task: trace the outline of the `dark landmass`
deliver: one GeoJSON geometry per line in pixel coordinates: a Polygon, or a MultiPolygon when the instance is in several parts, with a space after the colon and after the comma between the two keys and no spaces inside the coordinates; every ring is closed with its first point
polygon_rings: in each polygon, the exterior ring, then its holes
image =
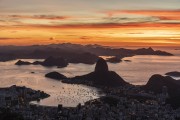
{"type": "Polygon", "coordinates": [[[50,56],[58,57],[62,57],[67,60],[68,63],[77,63],[94,64],[97,60],[99,55],[100,56],[114,56],[121,59],[125,57],[130,57],[136,55],[157,55],[172,56],[173,54],[163,51],[156,51],[151,48],[144,48],[132,50],[133,49],[117,48],[115,49],[98,45],[83,45],[67,43],[62,43],[64,44],[57,44],[43,45],[23,46],[0,46],[0,61],[5,61],[17,59],[45,59],[49,57],[50,56]]]}
{"type": "Polygon", "coordinates": [[[123,60],[126,62],[131,62],[131,60],[123,60]]]}
{"type": "MultiPolygon", "coordinates": [[[[78,84],[82,84],[94,86],[115,86],[113,87],[118,86],[116,87],[120,86],[129,85],[129,83],[125,82],[117,73],[113,71],[109,71],[108,68],[108,66],[105,60],[101,58],[97,61],[95,69],[95,71],[85,75],[80,76],[76,76],[76,77],[63,80],[62,81],[62,82],[67,83],[78,84]]],[[[58,80],[62,78],[62,75],[60,73],[55,72],[47,74],[46,75],[47,78],[47,75],[52,75],[48,77],[55,79],[59,79],[58,80]]],[[[65,78],[64,75],[63,77],[65,78]]]]}
{"type": "MultiPolygon", "coordinates": [[[[113,105],[114,107],[118,106],[119,102],[121,98],[121,97],[125,97],[127,98],[126,101],[133,100],[140,101],[138,102],[144,103],[149,100],[154,100],[154,98],[146,96],[138,96],[137,92],[138,94],[137,90],[134,95],[129,95],[131,94],[125,95],[123,92],[125,91],[121,90],[121,93],[114,93],[111,95],[109,95],[103,96],[97,99],[88,101],[84,104],[87,105],[93,104],[97,105],[102,104],[107,104],[112,107],[113,105]]],[[[130,89],[129,91],[131,91],[130,89]]]]}
{"type": "Polygon", "coordinates": [[[47,67],[57,66],[58,68],[67,67],[68,65],[68,63],[64,58],[60,57],[51,57],[53,56],[49,57],[42,62],[40,61],[36,61],[32,63],[31,62],[23,61],[19,60],[19,61],[14,64],[16,65],[41,65],[47,67]]]}
{"type": "Polygon", "coordinates": [[[45,77],[58,80],[67,79],[67,77],[57,72],[51,72],[47,74],[46,73],[45,77]]]}
{"type": "MultiPolygon", "coordinates": [[[[41,65],[46,66],[54,66],[63,67],[67,67],[68,65],[68,63],[64,58],[60,57],[51,57],[53,56],[49,57],[42,62],[41,65]]],[[[33,64],[37,63],[39,62],[36,62],[33,64]]]]}
{"type": "Polygon", "coordinates": [[[96,55],[88,52],[83,52],[85,53],[80,53],[76,54],[76,53],[71,56],[67,57],[67,61],[70,63],[79,63],[90,64],[91,65],[96,63],[96,61],[100,58],[96,55]]]}
{"type": "Polygon", "coordinates": [[[176,71],[172,71],[174,72],[169,72],[164,75],[166,75],[174,77],[180,77],[180,72],[176,71]]]}
{"type": "Polygon", "coordinates": [[[26,61],[19,60],[14,64],[16,65],[20,65],[18,66],[23,65],[31,65],[32,63],[26,61]]]}
{"type": "Polygon", "coordinates": [[[113,58],[109,58],[105,61],[112,63],[118,63],[122,62],[121,58],[115,57],[111,57],[113,58]]]}
{"type": "Polygon", "coordinates": [[[13,96],[16,96],[23,97],[26,102],[36,101],[37,100],[46,98],[50,96],[51,95],[49,95],[46,93],[42,91],[37,90],[39,91],[37,91],[30,88],[27,88],[23,86],[23,87],[18,86],[14,85],[13,86],[5,88],[0,88],[0,93],[7,93],[5,94],[7,97],[7,99],[11,99],[15,97],[13,96]]]}
{"type": "Polygon", "coordinates": [[[0,52],[0,62],[4,62],[12,60],[15,60],[16,58],[16,57],[12,55],[13,56],[6,54],[1,54],[0,52]]]}
{"type": "Polygon", "coordinates": [[[92,104],[97,105],[99,105],[103,103],[103,104],[107,104],[111,106],[117,106],[119,101],[118,97],[110,96],[103,96],[100,98],[95,100],[89,101],[88,101],[84,104],[88,105],[92,104]]]}
{"type": "Polygon", "coordinates": [[[134,49],[134,54],[137,55],[162,55],[167,56],[171,56],[174,54],[168,53],[164,51],[156,50],[158,51],[153,50],[150,46],[149,48],[145,49],[147,48],[142,48],[135,50],[134,49]]]}
{"type": "MultiPolygon", "coordinates": [[[[34,90],[30,88],[22,87],[14,85],[13,86],[4,88],[0,88],[0,94],[1,98],[0,107],[0,120],[31,120],[31,115],[34,116],[30,113],[36,114],[42,114],[42,111],[41,112],[37,113],[37,109],[32,109],[30,102],[35,101],[39,101],[42,99],[49,97],[50,95],[42,91],[38,90],[34,90]]],[[[42,107],[41,109],[42,110],[42,107]]]]}
{"type": "Polygon", "coordinates": [[[19,113],[12,112],[10,109],[6,108],[1,108],[0,111],[0,120],[24,120],[23,115],[22,115],[19,113]]]}
{"type": "Polygon", "coordinates": [[[180,107],[180,85],[179,83],[180,81],[175,80],[172,78],[168,76],[165,76],[165,77],[161,75],[153,75],[149,80],[145,86],[143,86],[143,89],[147,91],[151,91],[155,93],[156,94],[162,93],[166,91],[167,91],[168,95],[169,93],[169,98],[167,99],[167,103],[170,103],[173,107],[177,108],[180,107]]]}

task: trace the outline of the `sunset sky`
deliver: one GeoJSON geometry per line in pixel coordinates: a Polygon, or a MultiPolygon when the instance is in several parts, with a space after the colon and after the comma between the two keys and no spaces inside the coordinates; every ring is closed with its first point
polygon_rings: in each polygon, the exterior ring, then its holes
{"type": "Polygon", "coordinates": [[[42,44],[63,43],[72,42],[70,43],[92,44],[96,44],[118,46],[180,46],[180,0],[0,0],[0,45],[25,45],[42,44]]]}

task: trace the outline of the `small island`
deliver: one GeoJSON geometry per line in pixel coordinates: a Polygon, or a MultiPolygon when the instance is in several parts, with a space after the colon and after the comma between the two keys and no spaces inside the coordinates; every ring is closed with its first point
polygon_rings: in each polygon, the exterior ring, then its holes
{"type": "Polygon", "coordinates": [[[107,62],[114,63],[118,63],[122,62],[121,58],[114,56],[116,57],[109,58],[106,60],[107,62]]]}
{"type": "Polygon", "coordinates": [[[41,65],[46,67],[50,67],[57,66],[59,68],[67,67],[68,65],[68,63],[64,58],[60,57],[53,57],[51,56],[49,57],[42,62],[40,61],[36,61],[32,63],[30,62],[20,60],[15,63],[15,65],[20,65],[18,66],[25,65],[41,65]]]}
{"type": "Polygon", "coordinates": [[[131,60],[123,60],[126,62],[131,62],[131,60]]]}
{"type": "Polygon", "coordinates": [[[45,77],[58,80],[66,79],[68,78],[64,75],[57,72],[50,72],[51,73],[47,73],[45,76],[45,77]]]}
{"type": "Polygon", "coordinates": [[[164,75],[166,75],[174,77],[180,77],[180,72],[176,71],[172,71],[174,72],[169,72],[164,75]]]}

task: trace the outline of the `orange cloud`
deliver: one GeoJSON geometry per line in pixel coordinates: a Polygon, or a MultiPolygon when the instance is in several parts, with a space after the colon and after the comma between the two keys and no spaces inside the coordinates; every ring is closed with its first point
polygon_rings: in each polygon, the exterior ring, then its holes
{"type": "Polygon", "coordinates": [[[96,29],[100,28],[104,29],[105,28],[111,28],[109,29],[114,28],[139,28],[137,29],[142,28],[159,28],[157,29],[162,28],[178,28],[178,29],[180,28],[180,24],[176,23],[178,24],[172,23],[123,23],[125,24],[119,23],[102,23],[100,24],[75,24],[69,25],[71,24],[63,25],[29,25],[29,27],[47,28],[58,29],[64,29],[69,28],[73,29],[84,28],[90,29],[91,28],[96,28],[96,29]]]}
{"type": "MultiPolygon", "coordinates": [[[[74,22],[74,18],[70,20],[68,17],[54,16],[44,15],[46,16],[40,15],[36,16],[32,15],[10,15],[9,18],[14,18],[12,22],[20,22],[15,24],[0,24],[0,32],[1,30],[0,39],[0,45],[21,45],[44,44],[50,44],[55,43],[68,42],[86,44],[90,43],[91,44],[95,44],[95,43],[99,44],[108,45],[108,44],[115,45],[133,45],[131,46],[140,45],[147,45],[158,46],[156,45],[165,46],[169,45],[174,46],[179,46],[180,44],[179,39],[180,41],[180,24],[175,22],[163,21],[154,21],[146,22],[146,20],[136,19],[129,20],[129,18],[122,18],[129,22],[122,22],[121,18],[118,18],[118,16],[116,20],[109,20],[109,21],[105,18],[101,17],[97,19],[102,19],[104,20],[94,22],[90,21],[86,22],[87,19],[85,19],[85,22],[74,22]],[[39,19],[26,22],[22,21],[27,18],[28,19],[39,19]],[[56,21],[54,20],[62,20],[69,19],[66,21],[62,21],[62,23],[55,23],[56,21]],[[44,23],[42,24],[43,21],[49,21],[44,23]],[[53,24],[48,22],[54,22],[53,24]]],[[[165,15],[165,13],[159,11],[155,14],[151,11],[121,11],[121,13],[126,13],[130,15],[132,14],[143,15],[154,15],[159,17],[165,15]]],[[[121,14],[117,11],[111,15],[117,14],[121,14]]],[[[179,15],[172,14],[171,18],[179,15]]],[[[146,18],[148,19],[152,17],[142,17],[142,19],[146,18]]],[[[166,17],[171,14],[166,12],[166,17]]],[[[6,18],[1,20],[2,22],[6,21],[6,18]]],[[[10,19],[7,19],[7,23],[10,19]]]]}
{"type": "Polygon", "coordinates": [[[9,15],[5,17],[14,18],[28,19],[41,19],[54,20],[65,20],[71,18],[70,16],[62,16],[48,15],[9,15]]]}
{"type": "Polygon", "coordinates": [[[132,14],[139,15],[150,16],[160,18],[162,20],[180,20],[180,10],[112,10],[108,11],[102,12],[108,15],[109,17],[120,14],[132,14]]]}
{"type": "Polygon", "coordinates": [[[180,35],[179,28],[176,28],[174,24],[168,24],[169,26],[164,28],[162,24],[156,24],[156,26],[161,26],[159,27],[155,27],[155,24],[149,24],[145,23],[138,26],[138,24],[132,24],[130,27],[128,24],[123,26],[112,24],[108,24],[108,26],[103,26],[101,23],[101,26],[91,25],[90,26],[86,25],[66,26],[44,26],[46,25],[38,26],[9,26],[2,28],[0,26],[1,31],[0,38],[0,45],[24,45],[43,44],[47,44],[67,42],[75,43],[88,44],[95,44],[110,45],[135,46],[144,46],[148,45],[155,46],[179,46],[180,44],[179,39],[180,41],[180,35]],[[18,31],[14,33],[10,31],[18,31]],[[153,28],[148,28],[151,27],[154,26],[153,28]],[[173,27],[168,27],[171,26],[173,27]]]}

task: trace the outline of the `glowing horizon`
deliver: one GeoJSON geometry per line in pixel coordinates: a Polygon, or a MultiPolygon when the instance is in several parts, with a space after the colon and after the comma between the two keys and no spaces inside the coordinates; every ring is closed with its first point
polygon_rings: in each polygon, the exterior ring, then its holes
{"type": "Polygon", "coordinates": [[[9,0],[0,0],[0,45],[25,45],[64,43],[71,42],[69,43],[87,44],[96,44],[114,46],[180,46],[180,1],[176,0],[172,0],[171,3],[166,0],[159,6],[160,0],[154,0],[150,1],[140,0],[139,4],[130,0],[125,1],[121,0],[115,0],[113,3],[107,0],[93,1],[88,1],[76,0],[72,2],[68,0],[64,0],[60,1],[56,0],[51,1],[31,0],[32,1],[24,0],[14,0],[13,2],[9,0]],[[75,5],[71,7],[69,5],[75,5]]]}

